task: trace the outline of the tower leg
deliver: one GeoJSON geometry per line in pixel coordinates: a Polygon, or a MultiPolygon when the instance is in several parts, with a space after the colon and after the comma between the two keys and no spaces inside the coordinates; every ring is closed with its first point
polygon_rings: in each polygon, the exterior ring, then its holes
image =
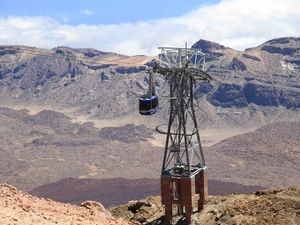
{"type": "Polygon", "coordinates": [[[168,205],[165,205],[165,225],[171,225],[172,221],[172,204],[168,205]]]}
{"type": "Polygon", "coordinates": [[[171,176],[163,176],[162,174],[161,179],[161,192],[162,204],[166,205],[165,206],[165,224],[167,225],[171,225],[172,217],[172,208],[173,200],[172,193],[173,189],[172,184],[172,180],[171,176]]]}
{"type": "Polygon", "coordinates": [[[208,197],[208,175],[206,170],[203,170],[199,172],[200,173],[196,175],[196,187],[198,194],[199,192],[200,197],[198,201],[198,210],[201,211],[204,207],[205,201],[208,197]]]}
{"type": "Polygon", "coordinates": [[[191,206],[186,206],[185,209],[185,224],[188,225],[191,223],[192,215],[193,211],[193,207],[191,206]]]}

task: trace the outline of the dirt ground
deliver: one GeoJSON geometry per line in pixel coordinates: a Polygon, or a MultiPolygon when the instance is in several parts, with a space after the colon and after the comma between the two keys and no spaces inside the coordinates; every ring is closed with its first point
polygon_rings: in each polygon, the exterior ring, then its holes
{"type": "MultiPolygon", "coordinates": [[[[231,225],[252,225],[256,224],[263,225],[300,225],[300,188],[287,188],[289,189],[273,190],[262,190],[248,195],[238,194],[234,194],[227,196],[210,196],[206,202],[205,208],[201,213],[194,211],[192,219],[192,225],[204,224],[207,225],[218,225],[222,224],[231,225]]],[[[160,197],[150,197],[143,200],[129,202],[128,204],[107,209],[116,217],[120,217],[127,220],[138,221],[144,224],[153,225],[164,224],[164,219],[163,215],[164,211],[160,201],[160,197]]],[[[184,224],[184,216],[174,216],[173,224],[179,225],[184,224]]],[[[174,206],[174,214],[176,210],[174,206]]]]}
{"type": "MultiPolygon", "coordinates": [[[[99,202],[89,201],[84,202],[79,206],[61,203],[48,199],[34,197],[26,193],[18,191],[15,187],[7,184],[0,184],[0,224],[13,225],[55,224],[74,225],[94,224],[109,225],[135,225],[142,224],[155,225],[164,224],[164,210],[159,196],[154,196],[141,200],[131,201],[127,204],[106,209],[99,202]]],[[[209,225],[218,225],[222,224],[231,225],[251,225],[255,224],[266,225],[300,225],[300,188],[292,188],[277,190],[261,190],[251,194],[246,195],[242,194],[234,194],[227,196],[211,196],[207,199],[204,210],[200,212],[194,211],[192,218],[192,225],[204,224],[209,225]]],[[[184,216],[176,216],[176,207],[174,207],[174,213],[173,224],[184,225],[184,216]]]]}

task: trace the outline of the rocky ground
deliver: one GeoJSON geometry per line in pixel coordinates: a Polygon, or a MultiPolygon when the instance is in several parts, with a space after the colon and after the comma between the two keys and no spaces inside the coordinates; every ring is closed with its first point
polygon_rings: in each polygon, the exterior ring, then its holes
{"type": "MultiPolygon", "coordinates": [[[[43,224],[48,225],[53,224],[76,225],[92,224],[97,225],[135,225],[142,224],[155,225],[164,224],[164,209],[161,203],[159,196],[154,196],[141,200],[131,201],[127,204],[106,209],[99,202],[89,201],[85,201],[79,206],[56,202],[50,199],[38,198],[23,192],[18,191],[15,187],[7,184],[0,184],[0,224],[11,225],[26,225],[43,224]]],[[[209,196],[205,205],[205,209],[200,213],[195,210],[192,219],[192,225],[204,224],[209,225],[251,225],[255,224],[266,225],[272,224],[285,225],[300,225],[300,188],[292,187],[287,189],[269,190],[259,190],[254,193],[245,195],[236,193],[226,196],[209,196]]],[[[184,225],[184,216],[174,216],[173,220],[173,224],[184,225]]],[[[174,206],[174,214],[176,209],[174,206]]]]}
{"type": "Polygon", "coordinates": [[[113,224],[118,225],[134,225],[134,223],[126,221],[120,218],[114,218],[100,203],[89,201],[83,202],[80,206],[76,206],[52,201],[51,199],[40,199],[19,191],[14,187],[3,183],[0,187],[0,224],[11,225],[27,225],[38,224],[49,225],[53,224],[76,225],[92,224],[99,225],[109,225],[113,224]]]}
{"type": "MultiPolygon", "coordinates": [[[[192,224],[195,225],[201,224],[210,225],[252,225],[256,224],[263,225],[300,225],[300,188],[287,188],[289,189],[273,190],[266,190],[256,191],[255,193],[246,195],[242,194],[234,194],[226,196],[210,196],[206,202],[205,208],[201,213],[194,211],[192,218],[192,224]]],[[[160,201],[160,197],[150,197],[139,201],[132,201],[125,205],[107,209],[116,217],[120,217],[127,220],[138,221],[144,224],[153,225],[164,224],[164,219],[163,215],[164,211],[160,201]]],[[[174,219],[173,223],[179,225],[184,225],[184,217],[176,216],[174,219]]]]}

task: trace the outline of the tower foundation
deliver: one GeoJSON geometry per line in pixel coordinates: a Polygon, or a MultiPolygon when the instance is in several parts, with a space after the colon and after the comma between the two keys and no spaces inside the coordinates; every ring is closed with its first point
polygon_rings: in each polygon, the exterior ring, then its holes
{"type": "Polygon", "coordinates": [[[162,204],[165,205],[165,225],[172,225],[173,209],[173,205],[178,205],[178,210],[184,211],[185,215],[185,222],[187,225],[191,223],[191,220],[194,206],[198,205],[197,206],[198,211],[201,211],[204,207],[205,201],[208,196],[208,177],[206,169],[200,171],[196,174],[190,177],[181,176],[161,175],[161,190],[162,204]]]}

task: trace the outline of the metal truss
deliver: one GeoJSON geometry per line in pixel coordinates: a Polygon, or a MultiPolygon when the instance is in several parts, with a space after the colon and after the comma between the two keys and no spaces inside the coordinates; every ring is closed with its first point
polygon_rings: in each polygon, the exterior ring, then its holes
{"type": "Polygon", "coordinates": [[[161,133],[167,135],[162,170],[162,175],[191,177],[198,173],[206,168],[204,156],[202,149],[198,127],[194,109],[193,96],[194,91],[193,88],[196,80],[207,81],[212,80],[212,77],[204,71],[205,67],[205,57],[210,57],[199,50],[200,49],[181,48],[158,47],[162,50],[160,57],[160,62],[155,64],[153,71],[169,78],[170,96],[169,95],[170,105],[170,111],[168,127],[166,131],[163,131],[159,125],[156,130],[161,133]]]}
{"type": "MultiPolygon", "coordinates": [[[[160,59],[160,63],[165,62],[169,68],[185,68],[187,63],[190,63],[189,67],[196,68],[201,68],[204,72],[205,68],[205,64],[206,58],[216,58],[212,56],[204,53],[199,49],[191,48],[187,48],[187,43],[185,48],[183,48],[161,47],[157,48],[161,50],[160,59]]],[[[162,64],[159,65],[162,66],[162,64]]]]}

